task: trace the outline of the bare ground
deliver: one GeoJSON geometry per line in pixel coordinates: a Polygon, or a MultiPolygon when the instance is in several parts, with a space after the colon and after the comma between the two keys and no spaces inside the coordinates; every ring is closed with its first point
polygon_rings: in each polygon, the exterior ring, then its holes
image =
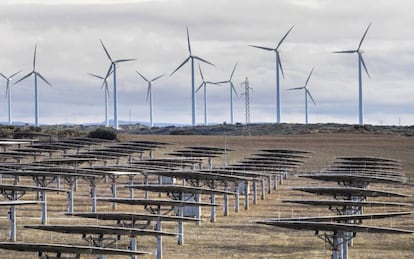
{"type": "MultiPolygon", "coordinates": [[[[281,203],[280,199],[287,198],[312,197],[310,195],[289,190],[293,186],[320,185],[324,183],[293,177],[289,177],[281,187],[248,209],[236,213],[232,210],[229,217],[222,216],[222,209],[218,208],[217,223],[209,223],[209,209],[203,209],[204,222],[199,226],[185,222],[185,245],[177,246],[175,238],[164,237],[164,258],[330,258],[330,251],[324,249],[324,242],[316,237],[312,231],[297,231],[253,224],[254,220],[273,217],[307,216],[318,215],[333,215],[327,208],[311,208],[307,206],[281,203]]],[[[164,141],[174,144],[166,149],[159,149],[153,156],[160,157],[169,151],[190,145],[200,145],[221,147],[225,146],[236,151],[230,153],[227,158],[228,164],[241,159],[261,148],[289,148],[313,151],[312,157],[299,171],[316,171],[325,167],[338,156],[348,155],[357,156],[377,156],[401,160],[409,181],[407,185],[376,185],[372,187],[414,195],[414,148],[414,138],[394,135],[354,134],[302,134],[300,135],[250,136],[212,136],[122,135],[121,140],[132,139],[164,141]]],[[[358,234],[350,251],[350,258],[414,258],[414,235],[358,234]]],[[[18,241],[85,244],[79,235],[59,234],[23,229],[22,224],[39,224],[40,206],[18,207],[18,241]]],[[[66,217],[67,201],[65,194],[48,194],[49,224],[86,224],[111,224],[107,222],[66,217]]],[[[399,218],[364,222],[368,225],[403,228],[414,230],[414,217],[410,216],[399,218]]],[[[90,203],[87,183],[81,181],[79,190],[75,195],[75,211],[90,211],[90,203]]],[[[8,209],[3,207],[0,211],[0,241],[7,241],[9,228],[8,209]]],[[[138,239],[138,248],[145,251],[155,252],[156,242],[153,237],[143,237],[138,239]]],[[[0,250],[0,258],[37,258],[36,254],[15,252],[0,250]]],[[[109,183],[101,182],[98,187],[98,196],[110,196],[109,183]]],[[[118,211],[128,211],[143,212],[142,207],[118,206],[118,211]]],[[[367,209],[366,213],[405,210],[406,209],[390,208],[367,209]]],[[[97,211],[111,211],[110,204],[99,202],[97,211]]],[[[164,231],[177,232],[176,224],[164,223],[164,231]]],[[[128,239],[126,236],[116,243],[119,248],[127,248],[128,239]]],[[[392,199],[396,201],[414,203],[414,197],[403,199],[392,199]]],[[[220,166],[226,162],[222,158],[214,160],[213,165],[220,166]]],[[[119,189],[119,196],[129,197],[126,190],[119,189]]],[[[23,183],[32,184],[31,179],[26,179],[23,183]]],[[[24,199],[35,199],[34,195],[29,195],[24,199]]],[[[230,206],[234,206],[234,200],[230,200],[230,206]]],[[[154,258],[153,254],[142,258],[154,258]]],[[[223,203],[222,199],[218,198],[217,203],[223,203]]],[[[86,256],[85,258],[95,258],[96,256],[86,256]]],[[[205,196],[204,201],[209,200],[205,196]]]]}

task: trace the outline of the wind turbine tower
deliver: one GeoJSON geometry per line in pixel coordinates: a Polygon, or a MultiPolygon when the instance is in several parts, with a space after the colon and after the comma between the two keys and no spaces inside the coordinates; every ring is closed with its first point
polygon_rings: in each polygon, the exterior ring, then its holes
{"type": "Polygon", "coordinates": [[[1,73],[0,74],[6,81],[6,95],[8,99],[8,125],[12,125],[12,111],[11,104],[12,100],[11,91],[10,83],[13,77],[17,75],[17,74],[21,72],[22,71],[19,71],[15,73],[8,77],[1,73]]]}
{"type": "Polygon", "coordinates": [[[291,88],[287,90],[304,90],[305,98],[305,123],[308,124],[308,95],[309,97],[315,105],[317,105],[316,104],[308,88],[307,87],[309,81],[314,69],[312,67],[312,69],[309,74],[304,86],[301,87],[291,88]]]}
{"type": "Polygon", "coordinates": [[[89,73],[89,75],[99,79],[103,80],[103,84],[102,87],[104,87],[105,105],[105,126],[108,127],[109,127],[109,119],[108,112],[109,114],[108,107],[109,91],[107,79],[106,77],[99,76],[95,74],[89,73]]]}
{"type": "Polygon", "coordinates": [[[114,97],[114,127],[115,129],[119,129],[118,116],[118,99],[117,90],[116,71],[116,64],[124,62],[133,61],[137,59],[125,59],[113,60],[105,46],[101,39],[100,42],[107,56],[111,63],[107,73],[105,77],[105,81],[110,76],[111,72],[113,73],[113,77],[114,97]]]}
{"type": "Polygon", "coordinates": [[[361,49],[362,44],[370,27],[372,23],[369,23],[369,24],[362,37],[358,46],[356,50],[336,51],[332,53],[347,53],[345,54],[353,53],[357,53],[358,57],[358,71],[359,91],[359,125],[363,126],[363,104],[362,83],[362,67],[363,67],[369,79],[370,77],[366,65],[362,56],[363,52],[361,49]]]}
{"type": "Polygon", "coordinates": [[[217,82],[218,84],[229,83],[230,87],[229,89],[230,91],[230,122],[232,125],[234,121],[233,120],[233,91],[238,97],[237,92],[233,84],[232,79],[233,76],[238,63],[236,62],[234,66],[231,74],[229,80],[218,82],[217,82]]]}
{"type": "Polygon", "coordinates": [[[213,65],[213,64],[204,59],[197,56],[193,56],[191,49],[188,26],[187,28],[187,39],[189,55],[170,75],[171,76],[190,60],[191,62],[191,84],[192,82],[191,93],[192,103],[191,107],[192,115],[192,126],[196,126],[195,109],[195,88],[194,67],[194,60],[197,60],[208,64],[213,65]]]}
{"type": "Polygon", "coordinates": [[[204,124],[206,125],[208,124],[207,119],[207,88],[207,84],[213,84],[218,85],[218,83],[213,82],[209,81],[205,81],[204,76],[202,72],[200,64],[198,64],[199,69],[202,82],[198,88],[196,90],[196,94],[203,86],[204,98],[204,124]]]}
{"type": "Polygon", "coordinates": [[[249,46],[256,48],[262,49],[267,51],[271,51],[275,52],[276,73],[276,123],[280,124],[281,120],[281,105],[280,90],[279,69],[284,79],[284,73],[280,58],[280,53],[279,48],[288,35],[290,33],[294,26],[292,26],[282,38],[279,42],[275,48],[263,47],[262,46],[250,45],[249,46]]]}
{"type": "Polygon", "coordinates": [[[34,50],[33,68],[32,72],[31,72],[23,77],[14,83],[16,84],[31,76],[33,73],[34,77],[35,103],[35,126],[38,127],[39,125],[39,111],[38,92],[38,86],[37,81],[38,83],[38,77],[44,81],[44,82],[50,86],[52,86],[40,73],[36,71],[36,55],[37,45],[36,43],[34,50]]]}
{"type": "Polygon", "coordinates": [[[153,105],[152,88],[152,83],[157,80],[164,76],[165,74],[160,75],[150,80],[149,80],[142,75],[142,74],[137,71],[136,71],[138,75],[140,75],[142,79],[148,83],[146,101],[148,102],[149,99],[150,113],[150,126],[152,129],[153,125],[153,105]]]}

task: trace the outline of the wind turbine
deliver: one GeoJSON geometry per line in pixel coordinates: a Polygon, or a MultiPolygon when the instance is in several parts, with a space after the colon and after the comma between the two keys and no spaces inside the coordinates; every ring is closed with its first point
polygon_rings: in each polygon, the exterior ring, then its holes
{"type": "Polygon", "coordinates": [[[362,65],[369,79],[370,77],[368,71],[363,58],[362,55],[363,51],[360,49],[368,31],[372,23],[369,23],[369,24],[362,37],[357,49],[353,50],[339,51],[332,52],[335,53],[357,53],[358,55],[358,72],[359,72],[358,76],[359,82],[359,125],[363,125],[363,114],[362,85],[362,69],[361,65],[362,65]]]}
{"type": "Polygon", "coordinates": [[[112,71],[113,75],[113,79],[114,95],[114,127],[115,129],[119,129],[118,116],[118,98],[117,94],[116,75],[116,64],[123,62],[133,61],[137,59],[125,59],[113,60],[110,55],[101,39],[100,42],[107,56],[111,63],[107,73],[105,77],[105,81],[110,75],[112,71]]]}
{"type": "Polygon", "coordinates": [[[316,105],[316,104],[308,88],[307,89],[307,85],[313,72],[314,68],[313,67],[309,74],[304,86],[301,87],[291,88],[287,90],[305,90],[305,123],[308,124],[308,96],[309,96],[313,103],[316,105]]]}
{"type": "Polygon", "coordinates": [[[150,80],[149,80],[142,75],[142,74],[137,71],[136,71],[141,77],[144,80],[148,83],[146,101],[148,102],[149,99],[150,111],[150,126],[152,129],[153,125],[153,107],[152,100],[153,102],[152,93],[152,83],[157,80],[164,76],[165,74],[160,75],[150,80]]]}
{"type": "Polygon", "coordinates": [[[268,51],[273,51],[275,52],[276,60],[275,59],[276,65],[276,123],[280,123],[281,121],[281,108],[280,93],[279,72],[279,68],[282,75],[284,79],[284,74],[282,66],[280,59],[280,55],[279,48],[290,32],[293,28],[295,26],[292,26],[282,38],[279,42],[275,48],[263,47],[262,46],[250,45],[249,46],[256,48],[262,49],[268,51]]]}
{"type": "Polygon", "coordinates": [[[209,84],[213,84],[217,85],[218,83],[213,82],[209,81],[205,81],[201,68],[200,64],[198,62],[198,65],[202,82],[198,88],[196,90],[196,94],[203,86],[204,98],[204,124],[207,125],[207,94],[206,85],[209,84]]]}
{"type": "MultiPolygon", "coordinates": [[[[89,73],[88,73],[89,75],[99,79],[103,80],[102,88],[103,87],[104,87],[105,95],[104,93],[105,99],[105,126],[108,127],[109,127],[108,104],[109,94],[109,90],[108,86],[107,77],[103,77],[95,74],[89,73]]],[[[112,74],[112,71],[111,72],[112,74]]]]}
{"type": "Polygon", "coordinates": [[[189,34],[188,27],[187,28],[187,38],[189,55],[170,75],[170,76],[174,74],[177,71],[185,64],[190,60],[191,62],[191,76],[192,86],[191,90],[192,104],[191,108],[192,110],[192,126],[195,126],[196,122],[195,115],[195,87],[194,82],[195,84],[194,75],[194,60],[197,60],[211,65],[215,65],[206,60],[197,56],[193,56],[191,49],[189,34]]]}
{"type": "Polygon", "coordinates": [[[38,88],[37,79],[38,77],[44,81],[47,84],[52,87],[52,86],[40,73],[36,71],[36,56],[37,44],[35,44],[34,53],[33,65],[33,69],[32,72],[31,72],[20,79],[13,84],[15,84],[19,83],[33,74],[34,76],[35,96],[35,126],[38,127],[39,125],[39,112],[38,93],[38,88]]]}
{"type": "Polygon", "coordinates": [[[226,81],[216,82],[220,84],[225,83],[229,83],[230,87],[230,123],[233,124],[233,92],[238,96],[235,88],[232,81],[231,82],[234,73],[237,66],[237,61],[234,66],[231,74],[229,80],[226,81]]]}
{"type": "Polygon", "coordinates": [[[12,118],[11,101],[12,103],[11,90],[10,83],[13,77],[17,75],[17,74],[21,72],[22,71],[19,71],[15,73],[8,77],[1,73],[0,74],[7,82],[6,87],[6,95],[8,99],[8,125],[12,125],[12,118]]]}

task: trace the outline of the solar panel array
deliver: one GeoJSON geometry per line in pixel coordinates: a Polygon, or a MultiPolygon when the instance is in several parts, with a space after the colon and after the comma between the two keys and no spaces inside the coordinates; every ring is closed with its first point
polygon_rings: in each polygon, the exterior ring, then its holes
{"type": "Polygon", "coordinates": [[[403,193],[372,188],[371,184],[381,184],[381,186],[392,184],[404,184],[406,179],[402,171],[402,166],[399,161],[391,159],[371,157],[339,157],[326,169],[316,173],[298,174],[299,177],[324,181],[338,184],[334,186],[302,187],[295,187],[291,189],[321,196],[331,196],[333,199],[295,199],[283,200],[283,202],[316,206],[326,206],[337,215],[333,216],[285,218],[261,220],[256,223],[267,225],[302,230],[312,230],[327,243],[331,246],[333,259],[348,258],[348,246],[359,232],[372,233],[403,234],[410,234],[414,231],[404,229],[388,228],[363,225],[362,221],[366,219],[370,220],[409,215],[413,212],[392,212],[372,214],[364,214],[364,207],[385,207],[401,209],[412,205],[407,203],[387,201],[371,201],[372,198],[403,198],[408,196],[403,193]],[[326,232],[321,234],[318,232],[326,232]]]}
{"type": "MultiPolygon", "coordinates": [[[[222,204],[216,203],[216,196],[223,196],[225,217],[229,215],[229,196],[234,196],[234,206],[236,213],[239,209],[239,194],[244,194],[245,209],[249,208],[250,186],[253,185],[253,202],[256,203],[257,183],[261,183],[262,199],[265,191],[264,179],[290,171],[302,164],[307,152],[288,150],[264,150],[252,156],[252,163],[244,168],[235,169],[232,165],[214,168],[212,163],[213,159],[224,159],[232,149],[216,147],[190,146],[167,153],[167,157],[153,158],[153,150],[165,147],[168,143],[149,141],[136,141],[112,142],[86,138],[78,138],[55,141],[37,142],[32,141],[3,143],[4,151],[0,156],[0,173],[5,181],[13,183],[14,188],[19,188],[19,180],[31,178],[34,187],[25,191],[35,192],[50,190],[63,190],[68,193],[68,211],[65,215],[117,222],[113,225],[104,227],[100,225],[47,225],[47,208],[42,209],[42,225],[27,225],[26,228],[67,233],[77,233],[82,235],[84,240],[92,241],[87,245],[95,245],[96,249],[86,250],[76,244],[70,248],[63,244],[37,244],[39,255],[58,254],[65,253],[78,255],[82,253],[117,254],[128,254],[128,250],[122,249],[106,250],[102,247],[110,235],[120,236],[127,235],[130,239],[131,256],[146,253],[136,249],[136,235],[154,235],[157,239],[157,257],[162,258],[162,236],[177,236],[178,244],[184,244],[184,233],[183,222],[201,222],[201,207],[210,207],[210,222],[216,221],[216,207],[222,204]],[[91,200],[91,212],[75,212],[74,195],[85,181],[89,185],[91,200]],[[143,206],[148,214],[115,211],[118,203],[130,206],[143,206]],[[167,233],[162,230],[162,221],[174,221],[178,223],[178,233],[167,233]],[[113,213],[97,212],[97,202],[112,202],[113,213]],[[108,197],[97,195],[97,184],[110,187],[112,196],[108,197]],[[129,190],[129,197],[117,197],[117,187],[129,190]],[[135,198],[134,190],[144,194],[144,198],[135,198]],[[267,154],[271,156],[260,162],[253,161],[267,154]],[[196,218],[185,215],[195,212],[191,208],[198,212],[196,218]],[[157,197],[164,193],[167,198],[153,198],[155,192],[157,197]],[[210,202],[203,202],[201,197],[207,195],[210,202]],[[148,230],[152,223],[155,222],[155,230],[148,230]]],[[[0,243],[0,247],[7,249],[34,251],[35,243],[0,243]]],[[[22,197],[12,196],[9,206],[28,204],[37,204],[37,201],[18,201],[22,197]]],[[[42,204],[46,205],[46,196],[42,193],[42,204]]],[[[271,184],[270,179],[267,186],[270,192],[271,184]]],[[[14,220],[14,234],[16,228],[14,220]]]]}

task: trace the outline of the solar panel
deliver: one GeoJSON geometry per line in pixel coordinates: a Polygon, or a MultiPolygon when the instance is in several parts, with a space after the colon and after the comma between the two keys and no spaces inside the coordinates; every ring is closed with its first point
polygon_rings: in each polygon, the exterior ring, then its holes
{"type": "Polygon", "coordinates": [[[414,233],[414,231],[392,228],[387,228],[371,226],[360,225],[340,223],[324,222],[300,221],[265,221],[256,221],[256,223],[261,224],[274,226],[293,229],[300,230],[322,231],[343,232],[349,232],[356,233],[360,232],[373,233],[402,234],[410,234],[414,233]]]}
{"type": "Polygon", "coordinates": [[[25,252],[54,253],[64,253],[80,255],[81,254],[93,254],[100,255],[98,254],[117,255],[123,255],[127,256],[152,254],[148,252],[138,251],[133,251],[120,249],[86,246],[70,245],[58,244],[36,243],[7,242],[0,242],[0,248],[3,249],[19,251],[25,252]]]}

